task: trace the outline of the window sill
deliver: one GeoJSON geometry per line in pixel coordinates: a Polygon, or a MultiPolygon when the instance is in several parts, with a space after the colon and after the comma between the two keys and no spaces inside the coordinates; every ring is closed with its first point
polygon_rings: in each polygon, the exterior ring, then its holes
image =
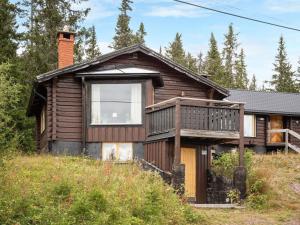
{"type": "Polygon", "coordinates": [[[141,123],[136,124],[124,123],[109,124],[104,124],[90,123],[90,126],[140,126],[144,124],[141,123]]]}

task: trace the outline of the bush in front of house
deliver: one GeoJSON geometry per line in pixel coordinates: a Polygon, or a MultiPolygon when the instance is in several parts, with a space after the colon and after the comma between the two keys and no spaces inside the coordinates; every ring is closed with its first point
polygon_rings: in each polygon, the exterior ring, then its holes
{"type": "MultiPolygon", "coordinates": [[[[254,156],[253,152],[249,149],[246,149],[244,158],[245,162],[245,166],[247,171],[247,194],[246,205],[253,209],[262,210],[268,208],[268,200],[269,198],[267,193],[268,189],[267,184],[263,176],[260,176],[254,168],[253,156],[254,156]]],[[[233,179],[235,169],[239,164],[239,156],[238,152],[230,152],[228,153],[223,153],[216,159],[212,160],[212,170],[219,176],[223,176],[229,179],[233,179]]],[[[239,195],[235,192],[238,190],[233,190],[229,191],[227,195],[231,202],[239,202],[238,197],[239,195]]]]}
{"type": "Polygon", "coordinates": [[[82,158],[62,157],[42,156],[18,157],[11,159],[5,160],[1,167],[0,174],[0,225],[20,224],[25,225],[29,224],[42,225],[70,225],[84,224],[88,225],[145,224],[176,224],[203,224],[203,217],[181,201],[172,188],[164,183],[158,175],[148,172],[141,171],[139,167],[134,164],[110,164],[82,158]]]}

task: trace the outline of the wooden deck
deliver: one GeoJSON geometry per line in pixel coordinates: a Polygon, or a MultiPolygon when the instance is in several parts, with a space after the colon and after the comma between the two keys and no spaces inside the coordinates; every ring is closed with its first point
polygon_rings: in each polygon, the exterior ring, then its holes
{"type": "Polygon", "coordinates": [[[164,138],[173,137],[176,135],[176,127],[178,127],[178,134],[182,137],[194,137],[232,140],[240,138],[240,114],[239,103],[224,101],[188,98],[176,98],[147,107],[146,110],[148,127],[147,134],[148,140],[160,139],[164,138]]]}

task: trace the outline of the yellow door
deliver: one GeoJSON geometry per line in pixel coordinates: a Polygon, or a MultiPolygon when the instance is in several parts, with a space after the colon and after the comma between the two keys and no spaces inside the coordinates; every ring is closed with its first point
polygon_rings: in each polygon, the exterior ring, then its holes
{"type": "MultiPolygon", "coordinates": [[[[276,129],[283,129],[283,120],[282,116],[270,116],[270,124],[271,130],[276,129]]],[[[278,132],[280,133],[271,133],[271,143],[278,143],[283,142],[283,133],[278,132]]]]}
{"type": "Polygon", "coordinates": [[[193,148],[181,148],[181,163],[185,165],[185,193],[187,197],[195,198],[196,196],[196,150],[193,148]]]}

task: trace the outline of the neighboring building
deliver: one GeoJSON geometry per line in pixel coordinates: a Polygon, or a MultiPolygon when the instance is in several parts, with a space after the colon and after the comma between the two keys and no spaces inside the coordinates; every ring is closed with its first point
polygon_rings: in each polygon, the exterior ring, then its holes
{"type": "MultiPolygon", "coordinates": [[[[148,48],[142,45],[137,45],[112,52],[99,57],[93,60],[73,65],[74,34],[65,31],[58,34],[58,69],[38,76],[34,85],[28,109],[28,116],[36,116],[36,143],[38,152],[49,152],[56,154],[78,155],[83,154],[102,160],[117,161],[127,161],[136,158],[142,158],[158,167],[163,171],[175,174],[183,173],[186,193],[188,197],[199,202],[206,202],[206,173],[210,163],[210,146],[236,140],[240,146],[241,155],[243,152],[243,134],[240,130],[240,125],[243,121],[243,105],[237,102],[223,101],[222,99],[228,96],[228,91],[214,83],[205,76],[197,75],[148,48]]],[[[243,159],[239,163],[243,166],[243,159]]]]}
{"type": "MultiPolygon", "coordinates": [[[[258,152],[262,152],[271,151],[285,148],[286,145],[289,149],[300,153],[300,98],[300,94],[294,93],[267,92],[259,91],[236,90],[230,90],[230,96],[226,99],[230,101],[236,101],[245,102],[244,131],[244,142],[246,147],[252,148],[258,152]]],[[[224,146],[226,148],[231,147],[237,144],[233,142],[224,146]]]]}

